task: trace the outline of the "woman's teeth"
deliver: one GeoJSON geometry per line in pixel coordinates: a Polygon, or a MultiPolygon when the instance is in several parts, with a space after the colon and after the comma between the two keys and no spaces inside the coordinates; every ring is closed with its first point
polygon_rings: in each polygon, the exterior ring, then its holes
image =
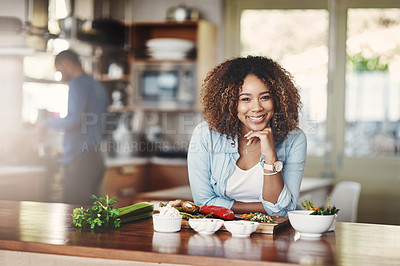
{"type": "Polygon", "coordinates": [[[262,120],[265,116],[266,115],[261,115],[263,116],[248,116],[249,119],[253,121],[258,122],[262,120]]]}

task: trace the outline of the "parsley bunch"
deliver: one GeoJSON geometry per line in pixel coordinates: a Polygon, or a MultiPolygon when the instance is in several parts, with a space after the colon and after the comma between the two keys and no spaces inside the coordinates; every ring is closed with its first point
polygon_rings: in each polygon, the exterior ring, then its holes
{"type": "Polygon", "coordinates": [[[120,218],[118,218],[119,210],[111,205],[119,201],[114,197],[110,198],[106,194],[106,198],[102,197],[98,197],[92,194],[91,198],[95,200],[90,208],[86,209],[82,208],[74,208],[72,216],[73,218],[72,225],[76,227],[83,228],[88,228],[93,229],[101,227],[106,229],[111,228],[115,228],[120,227],[120,218]]]}

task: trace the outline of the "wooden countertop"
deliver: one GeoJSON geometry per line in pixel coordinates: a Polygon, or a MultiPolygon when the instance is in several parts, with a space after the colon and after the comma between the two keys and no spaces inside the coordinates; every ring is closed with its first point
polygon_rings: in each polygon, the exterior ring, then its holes
{"type": "Polygon", "coordinates": [[[233,238],[229,232],[219,231],[215,234],[210,236],[203,236],[190,229],[183,229],[177,233],[162,233],[154,232],[151,219],[122,225],[119,229],[100,232],[76,230],[70,226],[72,209],[77,206],[54,203],[24,202],[0,201],[0,249],[5,250],[96,258],[114,259],[158,263],[168,263],[198,265],[235,265],[294,264],[315,263],[332,265],[400,265],[400,226],[381,225],[354,223],[337,223],[335,232],[324,233],[322,239],[310,240],[299,238],[297,233],[290,227],[283,229],[274,235],[260,234],[253,234],[248,238],[233,238]]]}

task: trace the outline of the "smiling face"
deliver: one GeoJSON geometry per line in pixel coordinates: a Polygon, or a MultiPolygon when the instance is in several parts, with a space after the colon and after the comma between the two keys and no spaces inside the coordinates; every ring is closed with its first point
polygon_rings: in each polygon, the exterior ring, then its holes
{"type": "Polygon", "coordinates": [[[271,96],[270,90],[259,78],[254,75],[248,75],[244,80],[243,85],[239,93],[239,97],[237,110],[238,114],[238,118],[242,124],[242,133],[246,133],[250,130],[259,131],[264,129],[271,124],[270,123],[272,117],[274,113],[274,102],[271,96]]]}

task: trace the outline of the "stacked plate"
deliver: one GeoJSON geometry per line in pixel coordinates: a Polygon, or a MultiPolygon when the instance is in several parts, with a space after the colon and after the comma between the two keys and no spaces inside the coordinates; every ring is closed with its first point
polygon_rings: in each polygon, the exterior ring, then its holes
{"type": "Polygon", "coordinates": [[[154,38],[156,39],[151,39],[146,42],[147,52],[150,57],[157,60],[181,60],[187,57],[189,52],[191,52],[195,46],[194,42],[187,40],[183,39],[171,38],[154,38]]]}

